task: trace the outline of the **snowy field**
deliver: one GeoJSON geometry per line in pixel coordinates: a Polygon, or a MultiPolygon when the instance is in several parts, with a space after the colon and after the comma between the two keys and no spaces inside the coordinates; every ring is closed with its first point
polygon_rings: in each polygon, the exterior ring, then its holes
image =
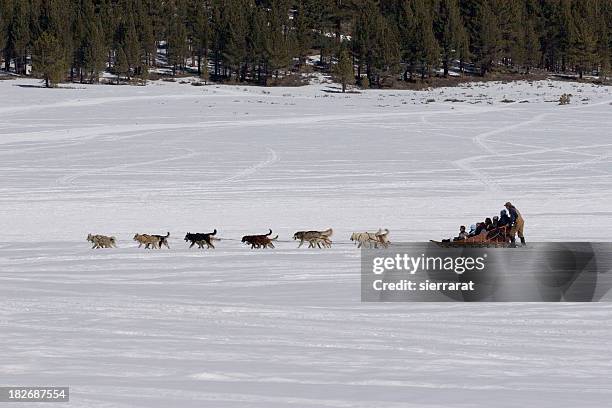
{"type": "Polygon", "coordinates": [[[389,227],[391,241],[423,241],[455,235],[460,224],[469,224],[497,214],[505,201],[513,201],[525,216],[527,241],[609,241],[612,224],[612,89],[588,84],[553,82],[486,83],[419,92],[370,90],[359,94],[337,94],[337,86],[322,84],[299,88],[267,88],[154,82],[145,87],[73,85],[47,91],[31,80],[0,80],[0,358],[0,385],[70,385],[71,407],[484,407],[604,407],[612,398],[612,307],[608,304],[367,304],[359,302],[359,252],[347,240],[351,232],[389,227]],[[334,248],[323,250],[297,249],[291,237],[295,230],[334,228],[334,248]],[[208,232],[217,227],[221,239],[215,251],[189,250],[182,239],[186,232],[208,232]],[[276,250],[250,250],[239,243],[241,235],[267,232],[270,227],[280,236],[276,250]],[[134,233],[163,233],[171,231],[170,250],[145,251],[132,240],[134,233]],[[89,232],[117,236],[119,249],[93,251],[84,239],[89,232]],[[561,93],[573,94],[571,106],[557,106],[561,93]]]}

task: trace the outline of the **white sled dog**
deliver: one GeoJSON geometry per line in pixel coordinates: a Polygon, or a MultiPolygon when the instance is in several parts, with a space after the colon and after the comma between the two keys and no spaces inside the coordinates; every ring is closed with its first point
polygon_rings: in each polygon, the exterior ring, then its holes
{"type": "Polygon", "coordinates": [[[385,248],[387,248],[390,244],[391,243],[388,237],[389,233],[389,230],[385,228],[384,233],[382,229],[379,229],[376,235],[379,241],[380,245],[381,245],[385,248]]]}
{"type": "Polygon", "coordinates": [[[370,247],[378,248],[379,245],[385,248],[389,246],[390,242],[388,238],[389,232],[388,228],[384,230],[380,229],[376,232],[356,232],[351,235],[350,240],[356,244],[358,248],[365,247],[370,247]]]}
{"type": "Polygon", "coordinates": [[[310,243],[309,244],[308,248],[315,248],[315,244],[319,249],[322,245],[327,248],[331,247],[332,242],[330,238],[333,233],[333,228],[328,228],[327,230],[321,231],[298,231],[294,234],[293,239],[296,240],[300,240],[298,247],[299,248],[306,242],[310,243]]]}
{"type": "Polygon", "coordinates": [[[92,249],[105,248],[116,248],[116,239],[114,236],[94,235],[90,233],[87,237],[87,241],[91,242],[93,244],[92,249]]]}

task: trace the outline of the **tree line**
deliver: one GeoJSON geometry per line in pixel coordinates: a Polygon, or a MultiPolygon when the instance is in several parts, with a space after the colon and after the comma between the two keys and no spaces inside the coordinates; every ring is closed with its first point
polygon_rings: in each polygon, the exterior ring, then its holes
{"type": "Polygon", "coordinates": [[[535,68],[554,72],[605,73],[610,69],[612,38],[612,2],[608,0],[204,0],[0,0],[0,62],[5,70],[24,75],[34,74],[44,78],[48,86],[64,81],[97,82],[104,70],[124,80],[147,79],[152,69],[161,66],[170,68],[173,75],[189,71],[207,79],[265,84],[276,78],[306,70],[309,56],[316,55],[316,69],[336,75],[344,85],[357,81],[363,87],[392,85],[398,81],[420,81],[435,75],[448,76],[451,71],[486,76],[495,70],[506,69],[526,74],[535,68]]]}

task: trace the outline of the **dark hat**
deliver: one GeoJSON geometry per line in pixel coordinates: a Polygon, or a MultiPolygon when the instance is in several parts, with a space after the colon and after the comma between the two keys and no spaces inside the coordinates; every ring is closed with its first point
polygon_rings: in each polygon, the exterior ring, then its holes
{"type": "Polygon", "coordinates": [[[507,202],[503,205],[506,207],[508,207],[512,206],[511,202],[507,202]]]}

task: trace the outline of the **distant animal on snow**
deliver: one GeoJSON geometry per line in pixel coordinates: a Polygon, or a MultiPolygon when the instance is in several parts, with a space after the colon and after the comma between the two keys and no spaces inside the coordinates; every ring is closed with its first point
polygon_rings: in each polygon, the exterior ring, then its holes
{"type": "Polygon", "coordinates": [[[209,250],[210,248],[214,249],[215,247],[212,241],[220,239],[214,237],[217,232],[217,228],[213,232],[209,233],[187,233],[184,239],[187,243],[187,241],[191,242],[190,248],[197,244],[199,249],[203,249],[205,244],[209,250]]]}
{"type": "Polygon", "coordinates": [[[98,235],[98,234],[94,235],[90,233],[87,237],[87,241],[91,242],[93,244],[92,249],[105,248],[116,248],[116,238],[113,236],[98,235]]]}
{"type": "Polygon", "coordinates": [[[380,229],[379,230],[376,234],[377,237],[380,244],[381,245],[385,248],[389,247],[390,241],[388,237],[390,231],[387,229],[384,230],[380,229]]]}
{"type": "Polygon", "coordinates": [[[378,248],[379,245],[385,248],[389,246],[390,242],[388,238],[389,232],[388,228],[384,230],[380,229],[376,232],[358,232],[351,234],[350,240],[357,244],[358,249],[364,246],[378,248]]]}
{"type": "Polygon", "coordinates": [[[262,235],[251,235],[243,236],[241,242],[251,246],[251,249],[258,248],[268,248],[266,247],[275,248],[272,242],[278,239],[278,235],[273,238],[269,238],[272,234],[272,230],[270,229],[268,234],[262,235]]]}
{"type": "Polygon", "coordinates": [[[321,231],[298,231],[294,234],[293,239],[296,240],[300,240],[298,247],[299,248],[306,242],[310,243],[309,244],[308,248],[314,248],[316,244],[321,249],[321,244],[325,247],[331,247],[332,242],[330,238],[333,233],[333,228],[328,228],[327,230],[321,231]]]}
{"type": "Polygon", "coordinates": [[[168,248],[170,248],[167,240],[170,235],[169,231],[166,236],[158,235],[142,234],[136,233],[133,239],[139,243],[139,248],[145,245],[145,249],[161,249],[162,244],[168,248]]]}
{"type": "Polygon", "coordinates": [[[145,249],[158,248],[159,246],[159,239],[158,237],[146,234],[142,234],[136,233],[133,238],[133,240],[138,242],[139,244],[138,248],[141,248],[143,244],[144,246],[145,244],[145,249]]]}
{"type": "Polygon", "coordinates": [[[168,247],[166,248],[170,249],[168,242],[168,239],[170,235],[170,232],[166,232],[168,233],[164,236],[160,235],[152,235],[160,240],[159,241],[158,249],[162,249],[161,248],[162,245],[168,247]]]}

